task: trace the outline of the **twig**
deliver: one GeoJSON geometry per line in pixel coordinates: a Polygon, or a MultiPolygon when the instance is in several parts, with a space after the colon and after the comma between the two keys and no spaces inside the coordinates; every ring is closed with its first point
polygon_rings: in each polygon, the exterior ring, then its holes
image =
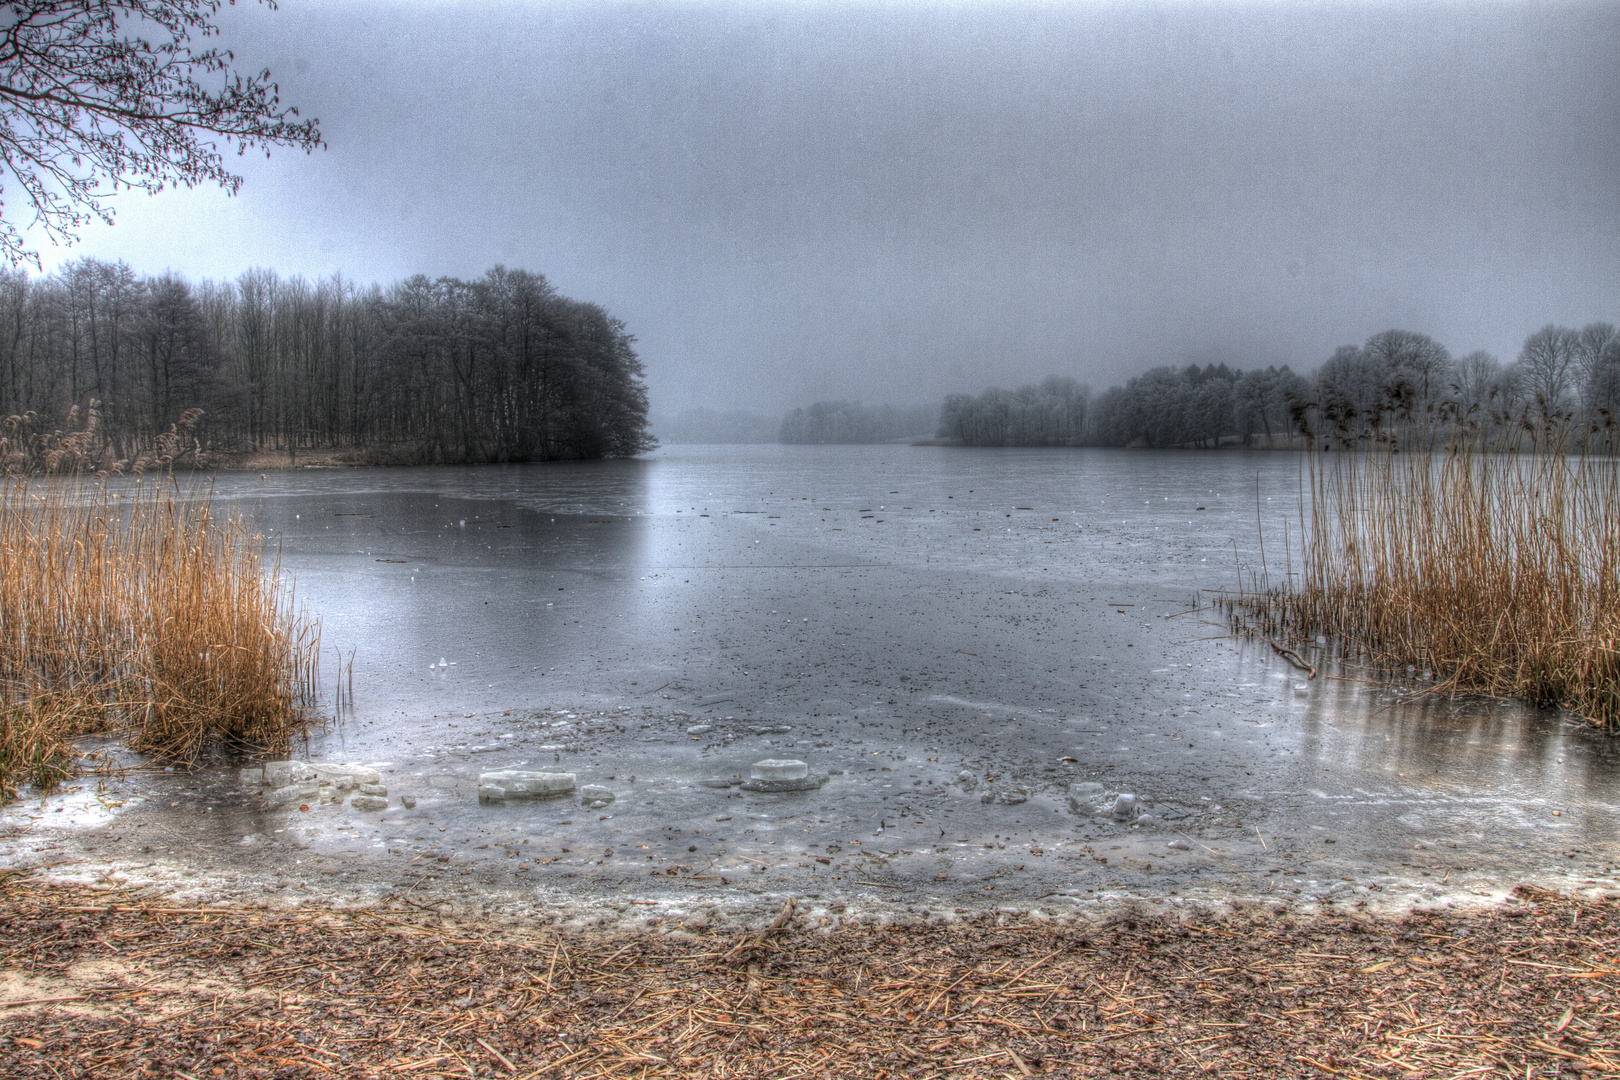
{"type": "Polygon", "coordinates": [[[1275,652],[1285,658],[1289,663],[1297,668],[1308,672],[1308,681],[1314,679],[1317,674],[1317,668],[1305,661],[1294,649],[1279,645],[1275,640],[1267,639],[1268,643],[1275,652]]]}

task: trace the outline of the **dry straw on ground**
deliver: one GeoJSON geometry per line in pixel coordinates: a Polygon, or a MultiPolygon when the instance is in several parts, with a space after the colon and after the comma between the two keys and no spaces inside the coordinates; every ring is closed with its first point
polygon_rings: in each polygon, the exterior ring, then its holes
{"type": "Polygon", "coordinates": [[[1520,427],[1524,440],[1504,447],[1485,444],[1464,430],[1442,448],[1426,449],[1429,439],[1379,437],[1308,453],[1308,494],[1303,549],[1288,553],[1287,586],[1254,590],[1234,605],[1239,624],[1274,637],[1310,641],[1322,634],[1387,668],[1433,679],[1437,688],[1518,697],[1543,706],[1568,706],[1598,725],[1620,728],[1620,463],[1605,438],[1583,450],[1553,417],[1520,427]]]}
{"type": "Polygon", "coordinates": [[[602,936],[529,927],[489,928],[388,911],[292,911],[167,906],[114,893],[49,889],[18,879],[0,900],[0,1073],[9,1077],[362,1078],[401,1077],[859,1077],[874,1080],[1124,1076],[1537,1078],[1620,1073],[1614,1033],[1620,1026],[1620,904],[1520,889],[1521,901],[1473,914],[1416,914],[1400,920],[1247,912],[1221,919],[1119,915],[1110,926],[1064,925],[990,912],[955,923],[818,928],[805,916],[744,936],[693,926],[602,936]]]}
{"type": "Polygon", "coordinates": [[[239,520],[218,518],[208,497],[185,498],[169,478],[149,476],[142,480],[6,479],[0,482],[0,787],[9,793],[25,782],[47,788],[65,773],[71,739],[92,731],[122,732],[137,750],[186,761],[212,742],[245,749],[277,749],[298,729],[315,690],[318,627],[292,610],[290,588],[262,562],[260,541],[239,520]]]}

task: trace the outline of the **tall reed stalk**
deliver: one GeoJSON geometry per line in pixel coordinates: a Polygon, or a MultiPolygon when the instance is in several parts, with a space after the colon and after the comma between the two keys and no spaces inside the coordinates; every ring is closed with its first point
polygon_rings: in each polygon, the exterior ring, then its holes
{"type": "Polygon", "coordinates": [[[1303,571],[1288,588],[1250,591],[1238,604],[1240,621],[1270,634],[1310,638],[1324,634],[1382,666],[1430,673],[1442,689],[1519,697],[1541,706],[1566,706],[1608,729],[1620,727],[1620,460],[1611,452],[1584,452],[1554,416],[1522,423],[1516,446],[1506,450],[1470,436],[1468,427],[1438,447],[1433,439],[1408,439],[1409,450],[1393,437],[1363,439],[1337,450],[1315,449],[1306,456],[1309,497],[1302,548],[1303,571]]]}
{"type": "Polygon", "coordinates": [[[0,483],[0,789],[11,795],[25,782],[47,789],[64,774],[72,738],[91,732],[121,733],[133,748],[167,760],[192,760],[210,744],[248,750],[278,750],[301,728],[316,700],[319,626],[293,610],[291,591],[262,559],[260,540],[238,519],[217,517],[209,498],[181,498],[168,478],[116,485],[72,479],[6,479],[0,483]]]}

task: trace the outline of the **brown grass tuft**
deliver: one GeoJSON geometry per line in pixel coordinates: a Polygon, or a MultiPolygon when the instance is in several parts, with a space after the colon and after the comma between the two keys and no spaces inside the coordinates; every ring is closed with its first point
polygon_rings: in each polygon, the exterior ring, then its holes
{"type": "Polygon", "coordinates": [[[0,488],[0,788],[9,795],[25,782],[47,789],[63,774],[72,738],[93,731],[123,732],[134,748],[168,760],[189,761],[210,744],[246,751],[279,751],[303,724],[314,701],[319,634],[317,625],[293,611],[291,593],[272,566],[267,574],[259,541],[239,519],[219,519],[208,497],[182,498],[169,479],[149,479],[112,488],[79,479],[6,480],[0,488]]]}
{"type": "Polygon", "coordinates": [[[1525,426],[1527,445],[1509,452],[1476,443],[1467,431],[1434,449],[1403,450],[1396,439],[1383,437],[1306,455],[1309,498],[1301,572],[1288,588],[1253,588],[1229,607],[1240,626],[1272,636],[1327,637],[1387,668],[1431,677],[1441,689],[1519,697],[1540,706],[1567,706],[1602,727],[1620,727],[1620,460],[1611,452],[1584,452],[1554,418],[1525,426]]]}

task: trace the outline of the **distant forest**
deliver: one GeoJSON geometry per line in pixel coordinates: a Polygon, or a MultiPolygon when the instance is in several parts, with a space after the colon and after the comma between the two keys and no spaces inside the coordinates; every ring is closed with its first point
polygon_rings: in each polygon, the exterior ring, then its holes
{"type": "Polygon", "coordinates": [[[1185,448],[1297,446],[1307,432],[1357,439],[1399,417],[1432,419],[1431,434],[1461,423],[1497,435],[1522,427],[1528,415],[1557,421],[1575,438],[1583,425],[1615,431],[1620,418],[1620,332],[1610,323],[1594,322],[1581,329],[1548,325],[1528,337],[1515,361],[1506,364],[1485,351],[1454,358],[1443,345],[1422,334],[1394,329],[1375,334],[1360,346],[1342,346],[1311,375],[1301,375],[1285,365],[1239,369],[1220,364],[1156,367],[1098,395],[1071,378],[1055,377],[1014,389],[990,388],[977,395],[952,394],[938,407],[871,406],[845,401],[825,401],[789,411],[776,426],[759,413],[691,410],[659,430],[669,442],[861,443],[906,441],[975,446],[1071,446],[1185,448]]]}
{"type": "Polygon", "coordinates": [[[976,397],[963,394],[947,395],[940,414],[937,433],[940,438],[972,446],[1078,446],[1090,443],[1089,422],[1090,388],[1069,378],[1050,377],[1038,386],[1029,385],[1010,391],[991,387],[976,397]]]}
{"type": "Polygon", "coordinates": [[[1289,403],[1309,393],[1310,383],[1286,366],[1242,371],[1221,364],[1178,369],[1158,367],[1100,395],[1094,406],[1095,417],[1090,442],[1101,446],[1212,447],[1234,442],[1247,446],[1262,437],[1266,446],[1272,445],[1274,438],[1294,432],[1289,403]]]}
{"type": "MultiPolygon", "coordinates": [[[[228,465],[257,453],[314,454],[358,464],[552,460],[629,456],[653,447],[642,366],[625,326],[598,306],[563,297],[541,275],[498,267],[475,280],[418,277],[366,289],[337,276],[314,281],[254,269],[229,282],[138,276],[125,264],[81,259],[47,277],[0,269],[0,465],[71,455],[77,465],[112,469],[157,455],[228,465]]],[[[922,440],[973,446],[1217,447],[1297,445],[1305,431],[1357,439],[1392,415],[1429,416],[1499,432],[1512,431],[1530,411],[1613,430],[1620,408],[1620,331],[1596,321],[1580,329],[1549,324],[1529,336],[1512,363],[1478,351],[1458,358],[1426,335],[1393,329],[1338,350],[1309,376],[1284,367],[1160,366],[1096,395],[1072,378],[947,397],[941,406],[904,407],[829,400],[791,410],[777,422],[754,412],[692,409],[659,425],[667,442],[873,443],[922,440]]]]}
{"type": "Polygon", "coordinates": [[[850,401],[822,401],[805,408],[795,408],[777,420],[759,413],[740,410],[729,411],[695,408],[659,420],[656,425],[657,437],[664,443],[763,444],[879,443],[932,438],[938,425],[939,411],[936,406],[897,407],[892,405],[870,406],[850,401]]]}
{"type": "Polygon", "coordinates": [[[789,412],[780,423],[778,440],[785,444],[856,443],[877,443],[927,437],[938,423],[938,412],[934,407],[902,408],[890,405],[866,406],[853,402],[817,402],[807,408],[797,408],[789,412]]]}
{"type": "Polygon", "coordinates": [[[779,423],[767,416],[744,410],[717,410],[700,407],[686,410],[672,417],[661,418],[655,422],[654,429],[660,442],[672,444],[765,444],[778,442],[779,423]]]}
{"type": "Polygon", "coordinates": [[[1432,419],[1437,428],[1458,424],[1495,432],[1509,432],[1531,415],[1609,432],[1620,418],[1620,330],[1600,321],[1578,329],[1550,324],[1528,336],[1516,361],[1506,364],[1485,351],[1454,358],[1444,346],[1424,335],[1402,330],[1383,331],[1359,346],[1342,346],[1309,378],[1282,366],[1240,370],[1221,365],[1154,368],[1093,398],[1087,387],[1059,377],[1015,390],[990,389],[977,396],[949,395],[940,413],[938,436],[943,440],[972,446],[1085,446],[1198,447],[1293,445],[1308,428],[1358,439],[1396,417],[1432,419]]]}
{"type": "Polygon", "coordinates": [[[233,281],[191,283],[172,275],[139,277],[125,264],[81,259],[46,277],[0,270],[0,416],[10,416],[0,451],[15,456],[62,440],[61,429],[84,426],[90,402],[97,402],[91,452],[103,465],[136,457],[190,410],[186,443],[211,457],[267,451],[338,451],[356,463],[492,462],[629,456],[650,448],[643,370],[624,325],[597,305],[564,298],[541,275],[497,267],[474,281],[416,276],[389,286],[363,288],[338,276],[313,281],[252,269],[233,281]]]}

